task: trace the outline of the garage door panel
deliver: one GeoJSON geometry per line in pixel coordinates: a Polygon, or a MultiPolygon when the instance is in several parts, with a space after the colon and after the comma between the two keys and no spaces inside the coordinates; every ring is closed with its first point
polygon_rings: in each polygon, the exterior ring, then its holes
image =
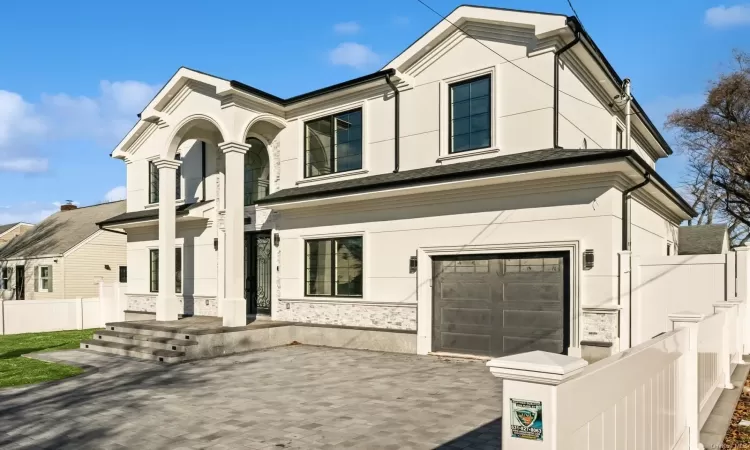
{"type": "Polygon", "coordinates": [[[565,306],[567,294],[565,276],[565,259],[562,254],[537,254],[462,256],[452,261],[437,258],[433,263],[434,276],[433,285],[433,350],[491,356],[498,356],[540,349],[559,353],[564,350],[567,328],[565,306]]]}

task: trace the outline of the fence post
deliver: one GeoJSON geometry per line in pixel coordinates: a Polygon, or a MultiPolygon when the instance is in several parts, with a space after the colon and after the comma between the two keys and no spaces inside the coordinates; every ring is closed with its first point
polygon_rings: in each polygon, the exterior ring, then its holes
{"type": "Polygon", "coordinates": [[[736,293],[737,299],[748,301],[748,296],[750,281],[750,257],[750,247],[747,242],[744,246],[740,246],[734,249],[736,253],[736,293]]]}
{"type": "Polygon", "coordinates": [[[732,363],[738,363],[737,352],[737,343],[732,339],[732,335],[736,334],[736,323],[733,321],[737,320],[737,302],[718,302],[713,304],[715,314],[723,313],[724,317],[724,325],[722,329],[722,357],[720,361],[724,369],[725,378],[724,385],[725,390],[735,388],[731,382],[732,368],[732,363]],[[730,331],[734,328],[734,333],[730,331]]]}
{"type": "Polygon", "coordinates": [[[557,434],[558,413],[561,405],[557,405],[557,389],[559,384],[580,372],[588,363],[581,358],[539,351],[525,353],[492,359],[486,363],[492,374],[503,379],[502,448],[506,450],[555,450],[559,449],[558,440],[562,437],[557,434]],[[536,418],[536,411],[544,413],[538,415],[541,419],[535,420],[530,424],[521,424],[516,412],[523,409],[530,410],[536,418]]]}
{"type": "Polygon", "coordinates": [[[622,251],[618,253],[619,265],[619,274],[618,278],[619,282],[619,352],[631,347],[631,316],[632,312],[631,293],[631,251],[622,251]]]}
{"type": "Polygon", "coordinates": [[[688,352],[684,357],[684,365],[681,372],[685,374],[685,382],[682,394],[683,401],[686,406],[686,419],[689,430],[689,449],[704,449],[703,445],[699,443],[700,431],[700,407],[698,371],[698,323],[705,317],[701,314],[690,312],[678,312],[680,313],[669,314],[668,317],[672,324],[672,330],[686,328],[689,334],[689,347],[688,352]]]}
{"type": "Polygon", "coordinates": [[[83,329],[83,306],[82,299],[81,297],[77,297],[76,299],[75,297],[76,313],[76,329],[81,330],[83,329]]]}

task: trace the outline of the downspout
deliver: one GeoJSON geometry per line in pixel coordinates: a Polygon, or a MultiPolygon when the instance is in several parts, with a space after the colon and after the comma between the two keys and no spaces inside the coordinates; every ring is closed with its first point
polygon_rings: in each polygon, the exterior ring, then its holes
{"type": "Polygon", "coordinates": [[[389,72],[386,76],[386,81],[393,91],[394,92],[395,106],[394,115],[395,119],[394,126],[395,133],[394,142],[394,173],[399,173],[400,155],[400,95],[399,91],[391,79],[391,75],[389,72]]]}
{"type": "Polygon", "coordinates": [[[553,106],[553,148],[557,149],[562,148],[559,144],[559,64],[560,55],[566,52],[580,41],[581,34],[574,22],[569,21],[568,25],[574,31],[575,37],[571,42],[554,52],[554,82],[553,89],[554,93],[553,106]]]}
{"type": "Polygon", "coordinates": [[[206,201],[206,145],[205,141],[201,141],[201,155],[202,185],[202,201],[206,201]]]}
{"type": "Polygon", "coordinates": [[[626,251],[630,249],[630,221],[628,207],[628,200],[631,193],[649,184],[651,180],[649,173],[644,173],[644,181],[639,184],[629,188],[623,191],[622,200],[622,250],[626,251]]]}
{"type": "Polygon", "coordinates": [[[631,83],[629,78],[625,78],[623,81],[623,85],[624,95],[626,96],[625,115],[625,139],[624,148],[631,149],[631,105],[632,101],[631,90],[631,83]]]}

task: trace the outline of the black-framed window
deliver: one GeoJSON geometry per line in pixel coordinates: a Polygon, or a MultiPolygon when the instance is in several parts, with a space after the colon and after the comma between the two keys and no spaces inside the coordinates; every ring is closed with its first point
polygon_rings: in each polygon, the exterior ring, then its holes
{"type": "Polygon", "coordinates": [[[153,161],[149,161],[149,203],[154,204],[159,202],[159,171],[153,161]]]}
{"type": "Polygon", "coordinates": [[[175,250],[175,293],[182,293],[182,249],[178,247],[175,250]]]}
{"type": "Polygon", "coordinates": [[[149,253],[150,265],[150,291],[155,293],[159,291],[159,249],[150,249],[149,253]]]}
{"type": "MultiPolygon", "coordinates": [[[[179,165],[176,169],[175,178],[176,176],[176,199],[181,199],[182,197],[182,185],[181,180],[182,176],[181,171],[181,165],[179,165]]],[[[177,161],[181,161],[181,155],[177,152],[174,159],[177,161]]]]}
{"type": "Polygon", "coordinates": [[[119,266],[119,282],[122,283],[127,283],[127,266],[119,266]]]}
{"type": "Polygon", "coordinates": [[[305,241],[305,296],[358,297],[362,297],[363,287],[363,262],[362,237],[345,237],[329,239],[317,239],[305,241]]]}
{"type": "Polygon", "coordinates": [[[450,152],[454,153],[484,148],[491,146],[491,76],[488,75],[456,83],[449,85],[450,123],[450,152]]]}
{"type": "Polygon", "coordinates": [[[11,269],[8,267],[2,267],[0,270],[0,289],[10,289],[10,277],[11,269]]]}
{"type": "Polygon", "coordinates": [[[616,149],[623,149],[624,147],[624,138],[623,140],[624,133],[623,129],[618,125],[617,127],[616,125],[615,138],[615,145],[616,149]]]}
{"type": "Polygon", "coordinates": [[[357,109],[312,120],[305,123],[305,149],[304,154],[305,178],[355,170],[362,168],[362,109],[357,109]]]}

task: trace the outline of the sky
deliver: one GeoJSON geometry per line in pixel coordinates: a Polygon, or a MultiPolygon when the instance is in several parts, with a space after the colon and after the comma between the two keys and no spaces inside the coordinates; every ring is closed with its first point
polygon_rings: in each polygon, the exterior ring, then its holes
{"type": "MultiPolygon", "coordinates": [[[[246,0],[161,2],[134,0],[124,2],[36,0],[0,3],[0,191],[0,224],[23,221],[35,223],[54,212],[67,200],[83,206],[125,198],[125,164],[108,156],[137,119],[136,115],[181,65],[226,78],[238,80],[284,98],[376,71],[441,19],[416,0],[364,0],[344,2],[337,0],[260,2],[246,0]]],[[[732,49],[750,50],[750,3],[723,3],[719,0],[643,1],[618,2],[595,0],[572,0],[584,26],[622,78],[631,78],[633,94],[659,128],[673,109],[700,106],[708,84],[717,74],[730,68],[732,49]]],[[[567,0],[478,1],[474,4],[571,14],[567,0]]],[[[676,154],[658,163],[657,170],[677,188],[681,180],[684,158],[675,144],[676,154]]],[[[445,16],[461,3],[445,0],[422,0],[445,16]]]]}

